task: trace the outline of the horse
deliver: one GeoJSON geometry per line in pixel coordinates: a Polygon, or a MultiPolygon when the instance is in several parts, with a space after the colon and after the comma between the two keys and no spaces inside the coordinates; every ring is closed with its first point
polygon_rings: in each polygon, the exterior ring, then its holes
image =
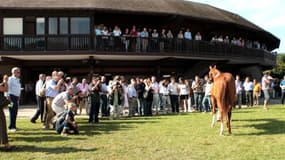
{"type": "Polygon", "coordinates": [[[231,73],[224,73],[220,71],[214,66],[215,67],[210,66],[209,77],[213,82],[213,84],[211,92],[212,112],[212,122],[211,127],[214,127],[215,123],[215,119],[216,109],[217,107],[220,114],[220,120],[221,124],[220,129],[220,135],[223,135],[224,127],[224,118],[226,119],[227,129],[228,129],[228,133],[231,134],[231,116],[232,108],[234,107],[235,97],[235,81],[231,73]]]}

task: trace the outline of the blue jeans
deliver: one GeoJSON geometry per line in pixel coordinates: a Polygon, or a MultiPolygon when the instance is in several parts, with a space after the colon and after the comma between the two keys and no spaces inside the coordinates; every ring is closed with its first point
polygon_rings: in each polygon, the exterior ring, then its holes
{"type": "Polygon", "coordinates": [[[205,96],[204,97],[202,103],[203,107],[203,111],[206,112],[210,111],[211,107],[211,96],[209,95],[205,96]]]}
{"type": "Polygon", "coordinates": [[[19,97],[13,95],[9,95],[12,103],[13,103],[13,107],[9,107],[9,124],[8,128],[11,129],[16,129],[16,119],[18,111],[18,103],[19,97]]]}
{"type": "Polygon", "coordinates": [[[194,101],[196,109],[197,110],[201,112],[202,110],[202,101],[203,93],[194,93],[194,101]]]}
{"type": "Polygon", "coordinates": [[[55,128],[57,132],[57,133],[61,133],[64,128],[68,130],[69,131],[74,131],[75,134],[78,134],[79,132],[77,128],[73,127],[73,125],[71,125],[71,124],[66,121],[68,120],[63,120],[65,121],[58,121],[56,122],[56,126],[55,128]]]}

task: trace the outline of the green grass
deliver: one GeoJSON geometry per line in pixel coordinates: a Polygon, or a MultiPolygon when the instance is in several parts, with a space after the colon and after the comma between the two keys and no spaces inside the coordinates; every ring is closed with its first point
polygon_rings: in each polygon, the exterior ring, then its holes
{"type": "Polygon", "coordinates": [[[53,131],[42,131],[40,123],[32,124],[26,119],[18,120],[18,127],[22,129],[15,133],[9,133],[10,142],[18,148],[14,151],[8,153],[0,152],[0,160],[13,159],[21,159],[25,160],[34,159],[97,159],[101,160],[105,159],[138,160],[148,160],[155,159],[162,160],[166,159],[173,160],[190,160],[192,159],[213,160],[217,159],[222,160],[279,160],[284,159],[285,153],[285,106],[275,105],[267,111],[260,108],[255,108],[235,110],[233,114],[232,127],[232,136],[219,136],[219,123],[216,124],[215,128],[210,128],[211,114],[192,113],[181,115],[147,117],[116,120],[102,120],[100,124],[92,125],[86,123],[87,119],[77,119],[80,127],[80,136],[75,136],[63,137],[57,134],[53,131]]]}

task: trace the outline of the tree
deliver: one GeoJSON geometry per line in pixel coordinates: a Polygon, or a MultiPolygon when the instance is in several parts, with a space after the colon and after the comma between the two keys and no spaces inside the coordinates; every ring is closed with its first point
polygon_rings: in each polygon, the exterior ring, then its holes
{"type": "Polygon", "coordinates": [[[277,57],[277,63],[276,67],[271,70],[272,75],[275,77],[282,78],[285,74],[285,54],[278,54],[277,57]]]}

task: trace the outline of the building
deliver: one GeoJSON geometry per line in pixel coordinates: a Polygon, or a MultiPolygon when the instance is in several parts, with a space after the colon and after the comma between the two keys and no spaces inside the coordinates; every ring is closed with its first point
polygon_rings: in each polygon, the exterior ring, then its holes
{"type": "Polygon", "coordinates": [[[8,72],[12,66],[21,66],[25,81],[36,78],[38,73],[44,72],[49,74],[54,69],[58,68],[72,75],[84,76],[92,74],[102,74],[113,75],[117,74],[132,75],[155,75],[159,76],[172,74],[188,76],[201,75],[207,73],[209,65],[216,64],[222,69],[236,73],[251,74],[259,77],[262,69],[272,68],[276,63],[276,55],[270,52],[279,47],[280,41],[277,37],[259,27],[236,14],[204,4],[178,0],[126,0],[122,1],[114,0],[74,0],[70,1],[62,0],[11,0],[0,2],[0,41],[1,73],[8,72]],[[124,34],[125,27],[131,29],[134,24],[137,29],[148,28],[157,29],[159,33],[164,29],[172,31],[174,38],[149,38],[102,36],[95,35],[95,26],[104,26],[112,28],[118,24],[124,34]],[[242,46],[218,42],[211,42],[212,37],[220,35],[245,39],[242,46]],[[181,39],[176,36],[181,28],[184,32],[189,27],[193,37],[199,31],[202,36],[202,41],[181,39]],[[251,46],[245,47],[246,40],[250,40],[251,46]],[[126,51],[125,44],[127,38],[129,45],[126,51]],[[253,46],[256,41],[259,46],[253,46]],[[261,49],[261,46],[266,46],[266,49],[261,49]]]}

